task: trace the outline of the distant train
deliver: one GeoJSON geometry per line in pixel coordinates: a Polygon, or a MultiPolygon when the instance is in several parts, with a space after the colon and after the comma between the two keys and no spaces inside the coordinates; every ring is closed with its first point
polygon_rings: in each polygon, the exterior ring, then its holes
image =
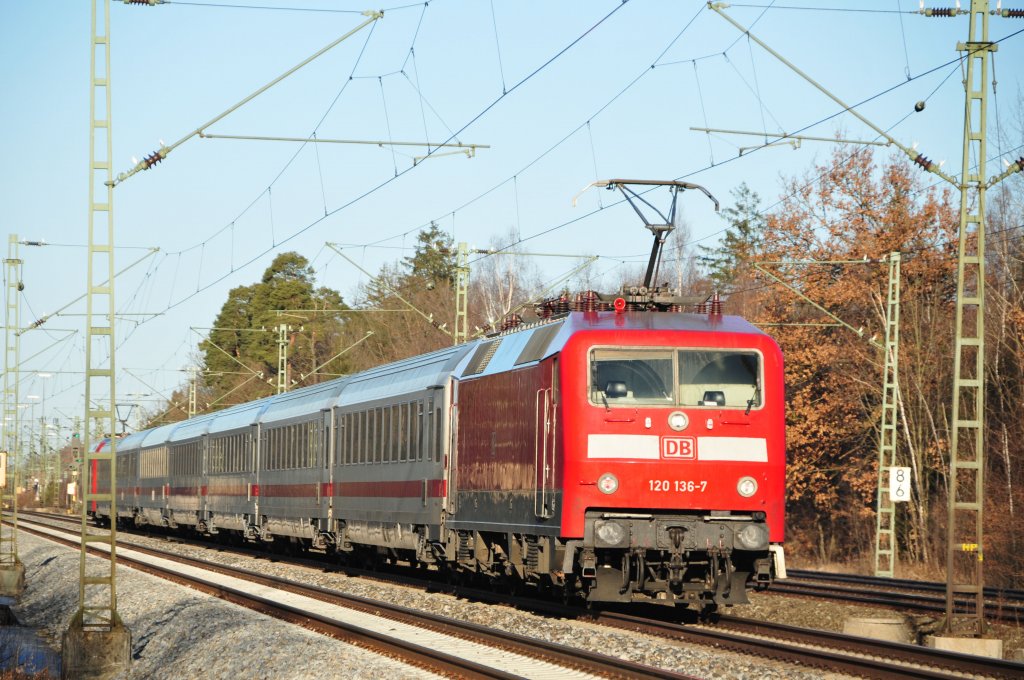
{"type": "MultiPolygon", "coordinates": [[[[539,322],[335,380],[133,434],[117,441],[117,521],[128,526],[155,525],[260,542],[282,542],[365,560],[401,560],[492,580],[526,584],[595,602],[652,602],[709,608],[747,602],[746,590],[784,576],[784,482],[785,468],[783,358],[774,340],[745,321],[719,312],[631,311],[624,300],[597,304],[591,300],[539,322]]],[[[99,523],[110,522],[110,503],[95,505],[91,512],[99,523]]],[[[109,479],[109,469],[100,468],[92,484],[109,479]]]]}

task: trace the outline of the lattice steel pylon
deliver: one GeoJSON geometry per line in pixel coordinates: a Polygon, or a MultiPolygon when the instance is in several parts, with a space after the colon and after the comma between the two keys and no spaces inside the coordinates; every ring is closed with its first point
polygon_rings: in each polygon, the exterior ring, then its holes
{"type": "Polygon", "coordinates": [[[277,388],[276,393],[281,394],[288,391],[287,366],[288,332],[289,328],[288,324],[279,324],[278,333],[278,359],[277,388]]]}
{"type": "Polygon", "coordinates": [[[86,349],[81,528],[79,606],[63,639],[64,677],[93,676],[101,668],[120,668],[130,663],[130,638],[117,613],[116,580],[117,501],[116,474],[114,218],[112,159],[112,126],[110,52],[110,0],[93,0],[91,18],[90,79],[90,155],[88,169],[88,253],[86,291],[86,349]],[[88,512],[96,504],[109,505],[110,532],[91,531],[87,522],[88,512]],[[109,550],[109,560],[87,559],[87,547],[102,544],[109,550]],[[95,636],[109,634],[103,643],[95,636]],[[109,436],[109,444],[100,446],[105,436],[109,436]]]}
{"type": "Polygon", "coordinates": [[[188,416],[189,419],[193,418],[197,412],[197,375],[198,371],[195,366],[189,366],[189,389],[188,416]]]}
{"type": "Polygon", "coordinates": [[[896,464],[899,337],[900,270],[901,256],[897,251],[888,255],[889,271],[885,326],[883,392],[879,444],[875,560],[875,575],[893,577],[897,554],[895,504],[891,498],[888,478],[884,471],[896,464]]]}
{"type": "Polygon", "coordinates": [[[12,233],[9,237],[8,255],[5,261],[5,344],[3,402],[3,459],[0,463],[4,468],[1,472],[4,478],[0,494],[0,502],[10,510],[10,524],[0,526],[0,594],[10,596],[20,592],[24,584],[24,568],[19,559],[17,545],[17,472],[20,461],[19,450],[19,424],[18,414],[20,363],[20,311],[21,269],[22,261],[18,256],[18,236],[12,233]]]}
{"type": "Polygon", "coordinates": [[[468,340],[468,290],[470,271],[468,261],[468,244],[461,241],[458,245],[455,275],[455,325],[453,335],[453,345],[460,345],[468,340]]]}
{"type": "Polygon", "coordinates": [[[947,551],[946,632],[954,632],[955,595],[967,594],[974,598],[974,610],[965,615],[974,619],[975,635],[984,634],[983,553],[984,458],[984,399],[985,229],[987,84],[990,56],[996,47],[988,41],[989,0],[971,0],[968,41],[957,45],[958,51],[966,52],[965,105],[960,212],[953,395],[952,403],[947,551]]]}

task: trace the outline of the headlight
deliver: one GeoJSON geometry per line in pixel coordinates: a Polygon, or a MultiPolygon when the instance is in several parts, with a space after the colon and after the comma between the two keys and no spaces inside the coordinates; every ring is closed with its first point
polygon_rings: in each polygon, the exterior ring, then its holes
{"type": "Polygon", "coordinates": [[[737,532],[735,538],[740,547],[750,550],[763,549],[768,545],[766,528],[762,525],[752,524],[747,524],[741,531],[737,532]]]}
{"type": "Polygon", "coordinates": [[[597,485],[599,490],[603,493],[608,494],[612,494],[618,489],[619,483],[617,477],[610,473],[604,473],[598,480],[597,485]]]}
{"type": "Polygon", "coordinates": [[[746,498],[753,496],[757,491],[758,486],[756,481],[753,477],[747,476],[740,479],[737,484],[737,490],[740,495],[746,498]]]}
{"type": "Polygon", "coordinates": [[[626,535],[625,529],[621,524],[611,521],[599,521],[595,523],[595,533],[600,542],[613,546],[622,543],[626,535]]]}
{"type": "Polygon", "coordinates": [[[670,428],[676,431],[683,431],[688,425],[688,417],[683,411],[674,411],[668,417],[668,424],[670,428]]]}

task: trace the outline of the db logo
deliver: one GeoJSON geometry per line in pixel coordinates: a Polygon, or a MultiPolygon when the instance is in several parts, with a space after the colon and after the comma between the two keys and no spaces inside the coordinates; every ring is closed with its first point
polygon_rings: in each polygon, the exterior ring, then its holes
{"type": "Polygon", "coordinates": [[[696,458],[696,443],[694,437],[662,437],[662,457],[666,459],[685,459],[692,460],[696,458]]]}

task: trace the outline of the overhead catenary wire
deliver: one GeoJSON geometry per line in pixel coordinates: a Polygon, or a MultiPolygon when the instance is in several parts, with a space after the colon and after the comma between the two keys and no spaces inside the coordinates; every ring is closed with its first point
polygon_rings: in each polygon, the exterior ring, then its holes
{"type": "MultiPolygon", "coordinates": [[[[512,182],[513,180],[513,187],[516,188],[518,181],[517,182],[518,175],[513,175],[512,182]]],[[[233,241],[233,221],[231,224],[232,238],[233,241]]],[[[233,252],[232,253],[232,270],[233,268],[233,252]]],[[[781,8],[776,6],[775,8],[781,8]]],[[[207,287],[204,287],[205,291],[207,287]]],[[[577,221],[576,219],[572,222],[577,221]]],[[[424,7],[425,9],[425,4],[424,7]]],[[[233,247],[232,250],[233,251],[233,247]]]]}
{"type": "MultiPolygon", "coordinates": [[[[276,247],[288,242],[317,225],[329,217],[357,203],[414,169],[408,168],[400,171],[396,176],[385,180],[329,211],[328,215],[315,219],[291,234],[284,237],[279,241],[275,240],[273,246],[265,249],[243,262],[234,270],[221,275],[195,291],[175,301],[170,301],[163,312],[169,311],[183,304],[195,296],[222,281],[235,272],[257,261],[276,247]]],[[[629,0],[619,4],[571,41],[509,88],[507,92],[496,98],[476,114],[457,131],[444,141],[449,142],[495,107],[500,102],[509,96],[544,70],[618,12],[629,0]]],[[[179,251],[179,259],[181,253],[186,251],[179,251]]],[[[194,249],[202,244],[197,244],[194,249]]]]}

